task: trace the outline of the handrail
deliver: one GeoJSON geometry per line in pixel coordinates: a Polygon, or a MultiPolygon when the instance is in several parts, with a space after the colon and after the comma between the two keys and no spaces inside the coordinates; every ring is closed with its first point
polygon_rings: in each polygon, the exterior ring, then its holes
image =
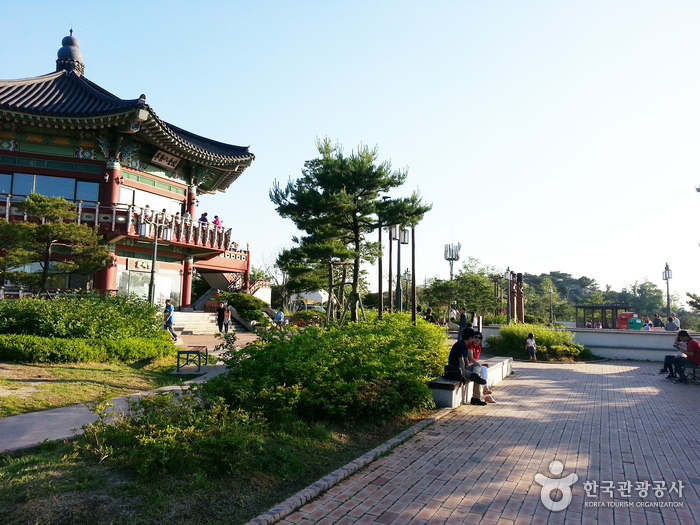
{"type": "MultiPolygon", "coordinates": [[[[238,249],[238,243],[232,241],[233,229],[199,221],[179,214],[172,215],[166,212],[155,212],[148,207],[142,207],[128,204],[118,203],[105,205],[97,201],[80,201],[65,199],[76,204],[76,224],[94,223],[94,227],[113,232],[125,233],[129,235],[154,238],[154,229],[159,233],[158,240],[213,248],[231,252],[244,253],[249,251],[238,249]],[[154,221],[157,221],[159,228],[153,228],[154,221]]],[[[7,194],[5,198],[5,218],[9,223],[12,216],[12,205],[13,199],[21,201],[28,196],[7,194]]],[[[21,217],[25,223],[29,218],[25,212],[21,217]]]]}

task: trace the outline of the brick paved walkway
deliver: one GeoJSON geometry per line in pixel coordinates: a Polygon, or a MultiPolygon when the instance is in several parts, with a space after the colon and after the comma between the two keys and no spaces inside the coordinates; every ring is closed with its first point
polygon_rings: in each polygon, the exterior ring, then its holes
{"type": "Polygon", "coordinates": [[[514,365],[514,374],[493,391],[498,404],[484,407],[460,407],[375,462],[284,519],[280,524],[481,524],[643,524],[700,524],[700,388],[696,385],[677,385],[658,374],[660,363],[614,361],[597,364],[558,365],[520,362],[514,365]],[[534,479],[537,472],[552,479],[576,473],[572,500],[567,509],[553,513],[540,502],[541,486],[534,479]],[[682,495],[665,493],[657,498],[652,488],[646,496],[640,490],[644,481],[665,482],[667,490],[675,482],[682,481],[682,495]],[[561,476],[551,474],[548,467],[554,459],[564,464],[561,476]],[[587,494],[583,483],[597,481],[596,497],[587,494]],[[613,495],[603,494],[599,485],[604,481],[613,482],[613,495]],[[619,490],[625,481],[632,482],[630,497],[623,497],[619,490]],[[683,506],[654,507],[659,501],[683,506]]]}

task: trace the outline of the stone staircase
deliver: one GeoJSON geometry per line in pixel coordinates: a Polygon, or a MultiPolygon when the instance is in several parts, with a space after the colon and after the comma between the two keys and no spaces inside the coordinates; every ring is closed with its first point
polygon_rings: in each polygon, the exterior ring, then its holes
{"type": "Polygon", "coordinates": [[[175,312],[173,327],[174,331],[180,335],[212,335],[219,332],[216,320],[216,314],[208,312],[175,312]]]}
{"type": "MultiPolygon", "coordinates": [[[[180,335],[211,335],[219,333],[218,326],[216,322],[216,313],[206,312],[175,312],[173,330],[180,335]]],[[[238,332],[248,332],[247,328],[232,318],[231,328],[238,332]]]]}

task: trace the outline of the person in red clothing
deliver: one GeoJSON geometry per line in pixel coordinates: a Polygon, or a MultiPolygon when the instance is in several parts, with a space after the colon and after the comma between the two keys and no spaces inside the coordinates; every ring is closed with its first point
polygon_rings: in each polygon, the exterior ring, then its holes
{"type": "Polygon", "coordinates": [[[700,365],[700,344],[695,340],[691,338],[686,330],[682,330],[678,332],[678,339],[682,342],[687,343],[687,348],[684,352],[687,357],[681,357],[675,358],[672,362],[679,378],[676,382],[679,383],[687,383],[688,381],[685,375],[685,366],[692,365],[700,365]]]}
{"type": "MultiPolygon", "coordinates": [[[[475,331],[474,336],[468,346],[471,351],[475,363],[477,363],[480,356],[481,348],[481,344],[483,337],[480,331],[475,331]]],[[[488,403],[497,403],[492,396],[492,392],[487,384],[482,385],[482,391],[484,395],[484,401],[488,403]]],[[[481,365],[481,375],[484,380],[488,380],[488,365],[481,365]]],[[[474,388],[478,388],[475,384],[474,388]]]]}

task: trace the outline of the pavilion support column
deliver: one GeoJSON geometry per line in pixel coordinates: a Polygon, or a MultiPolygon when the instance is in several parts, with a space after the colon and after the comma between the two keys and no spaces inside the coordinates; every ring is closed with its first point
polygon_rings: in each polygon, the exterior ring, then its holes
{"type": "Polygon", "coordinates": [[[109,246],[110,253],[112,257],[112,263],[107,267],[97,271],[94,276],[93,283],[93,288],[105,294],[111,294],[117,291],[117,266],[116,249],[115,245],[111,244],[109,246]]]}
{"type": "Polygon", "coordinates": [[[120,185],[122,181],[122,176],[121,165],[119,161],[116,157],[111,157],[107,160],[105,174],[105,181],[101,188],[102,192],[100,199],[100,203],[110,206],[114,204],[118,204],[120,200],[120,185]]]}
{"type": "Polygon", "coordinates": [[[244,279],[244,293],[250,293],[250,284],[251,260],[249,248],[249,243],[247,243],[246,248],[247,259],[246,260],[246,267],[244,279]]]}
{"type": "Polygon", "coordinates": [[[189,187],[189,195],[186,207],[186,210],[190,215],[193,220],[197,220],[196,211],[197,189],[195,185],[191,184],[189,187]]]}
{"type": "Polygon", "coordinates": [[[188,308],[191,306],[192,284],[193,262],[193,257],[189,255],[185,257],[183,264],[182,287],[180,301],[180,307],[188,308]]]}
{"type": "MultiPolygon", "coordinates": [[[[100,206],[109,206],[110,214],[112,205],[119,203],[120,199],[120,185],[122,181],[122,176],[121,165],[117,156],[111,156],[107,159],[105,173],[105,179],[100,189],[100,206]]],[[[113,262],[107,267],[96,272],[93,281],[93,288],[101,292],[107,292],[116,291],[117,287],[117,272],[116,249],[114,245],[110,245],[110,252],[113,258],[113,262]]],[[[97,208],[96,213],[99,216],[101,210],[97,208]]]]}

